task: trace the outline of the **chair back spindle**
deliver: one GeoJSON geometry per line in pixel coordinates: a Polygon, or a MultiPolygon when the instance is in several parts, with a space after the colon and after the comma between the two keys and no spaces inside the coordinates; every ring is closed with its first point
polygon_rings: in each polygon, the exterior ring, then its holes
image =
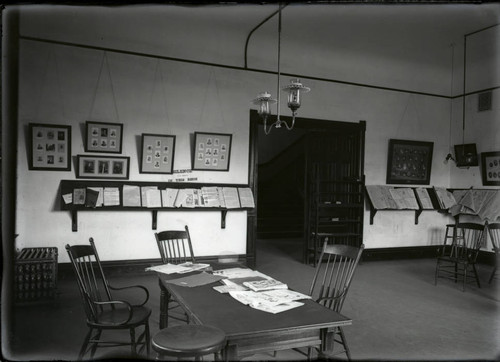
{"type": "Polygon", "coordinates": [[[450,253],[450,257],[471,262],[475,262],[477,258],[480,249],[484,242],[485,233],[484,232],[485,227],[483,225],[474,223],[459,223],[456,225],[457,231],[457,236],[455,241],[453,242],[450,253]]]}
{"type": "Polygon", "coordinates": [[[162,261],[164,264],[168,263],[177,264],[187,262],[189,261],[195,263],[195,259],[188,227],[186,224],[185,230],[175,230],[163,231],[155,234],[162,261]]]}
{"type": "MultiPolygon", "coordinates": [[[[101,264],[96,250],[93,238],[89,238],[90,245],[78,245],[72,246],[66,245],[73,269],[75,273],[81,295],[84,301],[85,312],[89,321],[97,321],[98,314],[103,311],[102,306],[98,306],[93,302],[102,302],[112,300],[110,289],[103,272],[101,264]]],[[[110,308],[115,308],[112,304],[110,308]]]]}
{"type": "Polygon", "coordinates": [[[329,245],[325,242],[318,262],[309,293],[317,302],[340,313],[354,274],[364,248],[364,244],[359,248],[347,245],[329,245]]]}

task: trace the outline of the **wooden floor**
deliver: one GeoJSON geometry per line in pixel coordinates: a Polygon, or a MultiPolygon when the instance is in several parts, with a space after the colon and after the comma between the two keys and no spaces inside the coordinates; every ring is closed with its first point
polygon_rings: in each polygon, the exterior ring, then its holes
{"type": "MultiPolygon", "coordinates": [[[[500,296],[498,279],[490,285],[486,282],[492,267],[485,265],[479,266],[482,287],[468,286],[466,292],[462,292],[460,285],[446,280],[440,280],[437,286],[434,285],[435,260],[431,259],[399,260],[363,262],[359,265],[342,313],[353,319],[353,325],[344,328],[354,360],[395,360],[402,361],[471,360],[492,361],[500,359],[500,296]]],[[[57,298],[50,302],[41,302],[17,306],[13,317],[14,329],[11,335],[2,337],[2,353],[5,360],[27,361],[32,360],[75,360],[86,331],[83,311],[75,281],[70,280],[60,280],[57,298]]],[[[307,293],[313,271],[312,267],[301,263],[301,247],[295,240],[263,240],[258,242],[257,269],[287,283],[292,289],[307,293]]],[[[152,333],[158,332],[159,302],[159,290],[155,274],[113,276],[112,283],[119,286],[139,283],[148,287],[151,295],[149,305],[152,309],[151,326],[152,333]]],[[[281,351],[275,356],[267,353],[245,358],[245,360],[304,360],[303,356],[293,351],[281,351]]],[[[96,354],[98,358],[110,356],[113,349],[96,354]]]]}

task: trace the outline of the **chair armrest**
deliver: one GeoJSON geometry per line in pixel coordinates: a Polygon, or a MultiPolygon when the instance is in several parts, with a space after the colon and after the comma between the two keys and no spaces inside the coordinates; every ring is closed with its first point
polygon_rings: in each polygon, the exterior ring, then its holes
{"type": "Polygon", "coordinates": [[[110,285],[108,285],[110,289],[119,291],[122,290],[137,288],[142,289],[145,293],[145,300],[140,304],[133,304],[132,306],[136,307],[145,305],[149,299],[149,292],[147,288],[141,285],[136,285],[121,287],[114,287],[110,285]]]}
{"type": "Polygon", "coordinates": [[[345,288],[344,290],[340,295],[333,297],[323,297],[316,299],[316,302],[319,303],[327,301],[332,301],[332,302],[339,299],[344,297],[347,291],[345,288]]]}
{"type": "Polygon", "coordinates": [[[104,325],[120,325],[125,324],[129,322],[133,315],[132,309],[132,305],[129,303],[125,301],[115,300],[112,301],[107,301],[101,302],[93,301],[92,303],[97,306],[101,306],[108,305],[112,306],[114,308],[115,305],[123,305],[127,308],[128,312],[128,318],[123,320],[124,321],[112,322],[99,321],[98,323],[104,325]]]}

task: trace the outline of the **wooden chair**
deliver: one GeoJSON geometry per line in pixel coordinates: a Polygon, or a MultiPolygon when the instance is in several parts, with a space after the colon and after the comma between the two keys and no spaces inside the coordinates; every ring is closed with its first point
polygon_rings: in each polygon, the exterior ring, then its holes
{"type": "MultiPolygon", "coordinates": [[[[325,241],[321,252],[310,289],[309,294],[319,303],[335,311],[340,313],[346,297],[355,271],[364,249],[364,243],[358,248],[353,246],[336,244],[329,245],[325,241]]],[[[334,342],[340,343],[344,349],[335,354],[346,353],[348,360],[352,359],[350,353],[342,327],[338,327],[334,332],[335,333],[334,342]]],[[[311,357],[311,347],[308,351],[309,360],[311,357]]],[[[333,357],[330,355],[322,357],[333,357]]]]}
{"type": "Polygon", "coordinates": [[[95,245],[93,238],[90,238],[90,245],[65,246],[72,264],[83,301],[85,311],[87,318],[86,322],[89,329],[79,353],[80,361],[90,349],[90,358],[92,360],[98,346],[103,347],[109,347],[131,345],[132,358],[138,356],[137,346],[140,346],[139,352],[146,350],[148,357],[150,352],[150,342],[149,319],[151,312],[145,305],[149,298],[149,292],[145,287],[138,285],[116,288],[112,287],[105,277],[95,245]],[[144,292],[144,301],[140,304],[133,305],[126,301],[112,298],[111,290],[123,290],[132,288],[144,292]],[[130,342],[121,341],[101,340],[101,335],[104,330],[124,330],[129,330],[130,336],[130,342]],[[136,339],[135,329],[144,325],[144,332],[136,339]]]}
{"type": "Polygon", "coordinates": [[[500,257],[500,223],[493,223],[491,224],[487,224],[487,228],[489,237],[493,247],[493,250],[495,254],[495,260],[494,269],[493,269],[489,279],[489,283],[492,284],[491,283],[496,276],[500,257]]]}
{"type": "Polygon", "coordinates": [[[213,354],[216,361],[221,360],[220,355],[220,351],[226,346],[226,334],[221,330],[212,326],[202,325],[182,325],[163,329],[154,336],[152,340],[153,349],[158,353],[158,359],[164,356],[176,357],[176,359],[194,357],[196,361],[201,360],[204,355],[213,354]]]}
{"type": "Polygon", "coordinates": [[[464,292],[466,284],[469,280],[474,279],[480,289],[480,282],[475,265],[478,254],[483,242],[485,226],[481,224],[473,223],[458,223],[455,227],[453,240],[451,245],[443,245],[440,249],[435,272],[435,285],[437,285],[438,278],[445,278],[454,280],[458,282],[459,278],[462,277],[462,288],[464,292]],[[473,275],[469,275],[472,270],[473,275]]]}
{"type": "MultiPolygon", "coordinates": [[[[186,224],[185,230],[169,230],[155,233],[155,236],[162,261],[165,264],[169,263],[174,264],[178,264],[186,262],[196,263],[188,227],[186,224]]],[[[185,322],[190,322],[187,313],[171,313],[171,312],[181,307],[178,304],[164,288],[161,288],[161,292],[162,296],[161,300],[165,302],[166,305],[159,306],[163,310],[167,310],[168,316],[171,318],[185,322]]],[[[168,327],[168,318],[166,318],[165,322],[168,327]]]]}

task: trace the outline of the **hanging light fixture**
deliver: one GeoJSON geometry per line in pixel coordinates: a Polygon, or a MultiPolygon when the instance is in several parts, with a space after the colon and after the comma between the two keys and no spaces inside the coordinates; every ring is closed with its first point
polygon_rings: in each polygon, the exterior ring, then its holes
{"type": "Polygon", "coordinates": [[[280,103],[281,99],[280,94],[280,78],[281,74],[280,69],[281,35],[281,13],[282,7],[280,3],[278,13],[279,17],[278,22],[278,82],[277,86],[278,100],[271,98],[271,94],[267,91],[259,94],[253,101],[254,104],[259,106],[258,113],[262,118],[264,123],[264,129],[266,136],[270,133],[273,127],[280,128],[283,124],[289,130],[293,129],[297,112],[301,105],[301,92],[305,93],[310,91],[310,89],[302,84],[299,79],[291,79],[291,83],[281,89],[288,92],[287,101],[288,106],[292,112],[292,121],[290,126],[287,122],[280,119],[280,103]],[[277,120],[268,127],[267,126],[267,117],[271,114],[270,105],[275,103],[277,103],[277,120]]]}

